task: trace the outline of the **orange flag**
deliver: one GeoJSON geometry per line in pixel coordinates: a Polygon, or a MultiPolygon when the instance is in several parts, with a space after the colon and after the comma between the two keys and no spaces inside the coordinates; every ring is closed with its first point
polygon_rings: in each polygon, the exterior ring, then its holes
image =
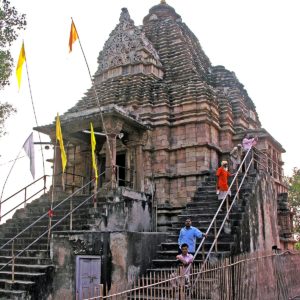
{"type": "Polygon", "coordinates": [[[78,34],[74,23],[72,19],[70,34],[69,41],[69,52],[73,51],[72,50],[72,46],[74,42],[78,39],[78,34]]]}

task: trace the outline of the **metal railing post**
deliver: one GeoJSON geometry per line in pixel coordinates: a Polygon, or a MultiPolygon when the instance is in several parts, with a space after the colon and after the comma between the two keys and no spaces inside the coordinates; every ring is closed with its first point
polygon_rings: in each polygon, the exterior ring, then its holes
{"type": "MultiPolygon", "coordinates": [[[[214,239],[216,240],[217,233],[217,222],[215,217],[214,224],[214,239]]],[[[219,252],[218,251],[217,241],[216,241],[215,246],[215,252],[219,252]]]]}
{"type": "Polygon", "coordinates": [[[238,188],[239,184],[238,181],[238,177],[236,177],[236,190],[237,200],[239,200],[239,195],[238,188]]]}
{"type": "Polygon", "coordinates": [[[73,216],[72,209],[73,211],[73,200],[72,202],[73,197],[71,197],[70,202],[70,230],[72,231],[73,216]]]}
{"type": "Polygon", "coordinates": [[[27,193],[27,188],[25,188],[24,193],[24,209],[26,207],[27,193]]]}
{"type": "Polygon", "coordinates": [[[46,177],[48,176],[44,175],[44,195],[46,192],[46,177]]]}
{"type": "Polygon", "coordinates": [[[14,283],[15,279],[15,270],[14,272],[15,267],[15,263],[14,248],[14,240],[12,243],[12,283],[14,283]]]}
{"type": "Polygon", "coordinates": [[[229,197],[227,194],[226,199],[226,212],[228,212],[229,206],[229,197]]]}

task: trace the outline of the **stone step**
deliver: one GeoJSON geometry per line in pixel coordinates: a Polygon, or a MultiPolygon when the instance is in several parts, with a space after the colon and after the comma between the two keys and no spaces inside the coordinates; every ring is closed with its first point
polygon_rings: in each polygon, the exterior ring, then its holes
{"type": "MultiPolygon", "coordinates": [[[[178,254],[178,250],[166,250],[162,251],[157,251],[157,259],[174,260],[175,260],[176,263],[176,257],[178,254]]],[[[230,251],[229,251],[218,249],[217,255],[218,255],[221,257],[229,256],[230,255],[230,251]]],[[[201,259],[202,259],[202,252],[199,252],[197,256],[195,261],[197,262],[198,261],[201,259]]],[[[205,258],[208,252],[208,251],[204,251],[205,258]]]]}
{"type": "MultiPolygon", "coordinates": [[[[210,222],[214,219],[215,213],[202,213],[204,212],[196,213],[195,212],[195,211],[186,210],[188,211],[183,211],[182,214],[178,215],[178,223],[182,222],[181,223],[183,226],[186,219],[189,218],[192,220],[192,224],[193,226],[199,222],[200,224],[202,220],[203,221],[207,221],[210,222]]],[[[240,212],[230,212],[229,216],[229,220],[240,220],[240,219],[242,215],[240,212]]],[[[221,220],[223,221],[226,215],[226,213],[222,211],[216,216],[216,221],[221,220]]]]}
{"type": "MultiPolygon", "coordinates": [[[[33,249],[32,251],[30,248],[26,250],[18,257],[34,257],[47,258],[49,254],[49,251],[47,250],[39,250],[33,249]]],[[[11,249],[1,249],[0,252],[0,257],[3,256],[7,256],[5,257],[11,256],[11,249]]],[[[17,250],[13,253],[16,255],[23,250],[17,250]]]]}
{"type": "MultiPolygon", "coordinates": [[[[47,243],[41,243],[37,242],[31,246],[30,247],[29,249],[32,250],[47,250],[47,243]]],[[[29,245],[27,244],[18,244],[14,243],[14,251],[17,252],[18,250],[22,250],[26,248],[29,245]]],[[[11,252],[12,248],[12,246],[11,244],[7,244],[9,245],[5,245],[1,250],[0,248],[0,252],[2,249],[5,250],[9,249],[11,252]]]]}
{"type": "MultiPolygon", "coordinates": [[[[169,231],[175,233],[179,235],[179,234],[181,227],[177,226],[179,227],[175,227],[169,228],[169,231]]],[[[197,227],[201,232],[205,233],[209,226],[201,227],[202,226],[197,226],[197,227]]],[[[229,234],[233,234],[239,227],[240,226],[232,226],[231,224],[231,233],[229,234]]],[[[213,234],[214,231],[214,227],[212,227],[210,231],[210,234],[213,234]]],[[[220,229],[220,225],[217,224],[217,228],[216,226],[217,232],[220,229]]],[[[224,227],[221,233],[222,234],[226,235],[228,234],[224,233],[224,227]]]]}
{"type": "Polygon", "coordinates": [[[0,294],[1,300],[10,300],[8,299],[21,300],[28,299],[27,296],[28,296],[28,292],[25,290],[16,290],[4,289],[0,289],[0,294]]]}
{"type": "MultiPolygon", "coordinates": [[[[15,258],[15,263],[20,264],[24,264],[28,265],[30,264],[35,265],[39,264],[44,265],[51,265],[52,263],[51,258],[33,257],[20,256],[15,258]]],[[[6,263],[12,259],[12,257],[10,256],[0,256],[0,263],[6,263]]]]}
{"type": "MultiPolygon", "coordinates": [[[[14,221],[16,220],[25,220],[23,219],[28,218],[32,219],[32,222],[40,217],[49,211],[49,208],[46,208],[42,211],[35,210],[27,211],[23,214],[22,218],[16,218],[12,223],[17,222],[19,221],[14,221]]],[[[53,211],[53,216],[58,218],[60,219],[64,216],[70,211],[69,208],[63,209],[57,208],[57,209],[53,211]]],[[[92,206],[88,206],[90,207],[81,207],[74,211],[73,214],[74,215],[79,215],[77,216],[83,215],[87,215],[90,208],[92,208],[92,206]]],[[[47,214],[44,218],[44,219],[48,219],[47,214]]],[[[73,209],[75,208],[74,206],[73,209]]]]}
{"type": "MultiPolygon", "coordinates": [[[[22,235],[22,237],[38,237],[43,233],[47,231],[48,227],[47,225],[41,225],[37,226],[34,226],[25,231],[22,235]]],[[[22,231],[22,228],[10,227],[6,227],[5,231],[1,232],[2,237],[7,238],[16,236],[18,233],[22,231]]],[[[55,227],[54,227],[52,231],[67,231],[71,228],[69,224],[59,224],[55,227]]],[[[81,230],[87,224],[81,224],[76,223],[78,224],[73,224],[73,230],[81,230]]],[[[54,225],[56,224],[51,224],[54,225]]]]}
{"type": "MultiPolygon", "coordinates": [[[[192,218],[192,225],[197,228],[198,228],[203,232],[202,228],[206,230],[209,226],[211,224],[212,218],[210,218],[207,220],[201,220],[201,218],[192,218]],[[201,221],[198,221],[199,220],[201,221]]],[[[173,229],[179,230],[182,228],[183,222],[172,222],[172,227],[173,228],[169,229],[173,231],[173,229]]],[[[229,221],[231,226],[238,226],[240,221],[240,220],[228,218],[229,221]]],[[[219,228],[220,228],[221,225],[224,219],[224,218],[220,219],[216,219],[216,227],[219,228]]]]}
{"type": "MultiPolygon", "coordinates": [[[[173,250],[178,251],[178,243],[176,242],[167,242],[160,244],[159,248],[160,250],[158,251],[171,251],[173,250]]],[[[231,243],[230,242],[218,241],[217,244],[218,250],[223,251],[230,251],[231,245],[231,243]]],[[[205,250],[209,250],[212,244],[212,242],[207,242],[207,240],[206,239],[203,245],[205,250]]],[[[196,249],[198,248],[199,244],[200,243],[196,243],[196,249]]]]}
{"type": "MultiPolygon", "coordinates": [[[[38,220],[41,216],[34,216],[30,215],[25,217],[21,219],[14,219],[14,222],[9,223],[5,223],[9,226],[21,226],[24,228],[30,225],[36,221],[35,225],[48,224],[49,220],[48,216],[43,217],[42,219],[38,220]]],[[[89,215],[87,210],[83,212],[85,213],[80,214],[79,212],[75,211],[72,215],[73,221],[82,221],[86,219],[89,215]]],[[[69,211],[68,211],[61,212],[61,215],[59,215],[54,212],[54,216],[52,218],[52,223],[56,223],[58,221],[62,219],[62,217],[66,215],[69,211]]],[[[70,216],[68,216],[61,222],[69,222],[70,220],[70,216]]]]}
{"type": "Polygon", "coordinates": [[[11,279],[0,279],[0,289],[20,290],[18,289],[27,291],[31,289],[34,284],[35,286],[35,282],[30,280],[27,281],[23,280],[16,280],[12,281],[11,279]]]}
{"type": "Polygon", "coordinates": [[[197,202],[191,202],[187,203],[186,207],[188,208],[192,207],[207,208],[216,208],[220,206],[221,201],[216,199],[217,200],[211,201],[204,200],[200,200],[197,202]]]}
{"type": "MultiPolygon", "coordinates": [[[[21,237],[17,237],[14,241],[15,244],[24,244],[22,243],[28,244],[32,242],[37,238],[33,237],[25,237],[19,236],[21,237]]],[[[10,240],[12,238],[7,238],[7,237],[5,238],[0,238],[0,245],[2,245],[10,240]]],[[[39,242],[43,242],[43,243],[47,242],[47,236],[42,237],[39,241],[39,242]]]]}
{"type": "MultiPolygon", "coordinates": [[[[234,238],[232,235],[224,234],[222,235],[220,235],[218,239],[218,242],[230,243],[233,242],[234,238]]],[[[173,242],[176,243],[178,242],[179,232],[176,235],[170,234],[168,237],[166,242],[171,243],[173,242]]],[[[212,230],[208,235],[206,239],[205,238],[205,242],[209,243],[213,242],[214,238],[214,235],[212,230]]]]}
{"type": "MultiPolygon", "coordinates": [[[[15,272],[38,273],[44,273],[49,270],[53,270],[54,269],[54,265],[45,265],[21,264],[17,263],[14,265],[15,271],[15,272]]],[[[10,262],[6,267],[6,263],[0,263],[0,267],[1,271],[11,271],[12,267],[12,265],[10,262]]]]}
{"type": "MultiPolygon", "coordinates": [[[[45,276],[46,274],[47,273],[37,272],[14,272],[14,276],[15,280],[21,280],[32,281],[36,280],[37,277],[45,276]]],[[[0,279],[5,279],[10,278],[11,280],[12,276],[12,272],[10,271],[0,271],[0,279]]]]}
{"type": "MultiPolygon", "coordinates": [[[[152,269],[157,269],[172,268],[176,268],[178,267],[178,263],[175,258],[176,256],[175,257],[166,259],[167,258],[157,258],[152,260],[152,269]]],[[[195,261],[196,263],[200,263],[204,261],[203,260],[197,257],[195,261]]]]}

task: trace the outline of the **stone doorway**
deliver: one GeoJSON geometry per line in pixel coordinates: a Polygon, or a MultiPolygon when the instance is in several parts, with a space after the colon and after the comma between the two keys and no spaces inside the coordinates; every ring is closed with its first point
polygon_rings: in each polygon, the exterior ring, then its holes
{"type": "Polygon", "coordinates": [[[100,290],[99,290],[101,279],[101,260],[100,256],[95,256],[86,255],[82,256],[77,256],[76,259],[76,299],[80,300],[85,299],[91,297],[100,295],[100,290]]]}
{"type": "Polygon", "coordinates": [[[120,153],[116,155],[116,163],[118,170],[117,181],[118,179],[118,186],[127,186],[126,175],[126,154],[124,153],[120,153]]]}

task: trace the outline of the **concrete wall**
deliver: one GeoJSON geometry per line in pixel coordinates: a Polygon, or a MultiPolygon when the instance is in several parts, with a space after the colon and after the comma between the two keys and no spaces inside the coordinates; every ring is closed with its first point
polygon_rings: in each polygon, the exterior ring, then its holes
{"type": "Polygon", "coordinates": [[[76,255],[94,255],[100,256],[102,260],[101,273],[101,283],[106,284],[109,288],[111,293],[127,287],[128,283],[133,280],[139,275],[145,272],[151,261],[155,256],[157,246],[167,238],[167,234],[147,232],[127,232],[123,231],[107,232],[76,232],[54,233],[51,248],[51,253],[55,267],[55,272],[53,282],[53,291],[49,298],[57,300],[66,299],[75,299],[76,293],[75,289],[76,283],[76,255]]]}
{"type": "Polygon", "coordinates": [[[249,188],[243,195],[242,200],[244,203],[245,211],[242,218],[240,230],[237,234],[237,252],[252,252],[258,250],[271,250],[273,245],[280,246],[279,239],[277,213],[277,194],[274,181],[269,175],[262,172],[260,172],[255,179],[253,184],[249,184],[249,188]]]}

